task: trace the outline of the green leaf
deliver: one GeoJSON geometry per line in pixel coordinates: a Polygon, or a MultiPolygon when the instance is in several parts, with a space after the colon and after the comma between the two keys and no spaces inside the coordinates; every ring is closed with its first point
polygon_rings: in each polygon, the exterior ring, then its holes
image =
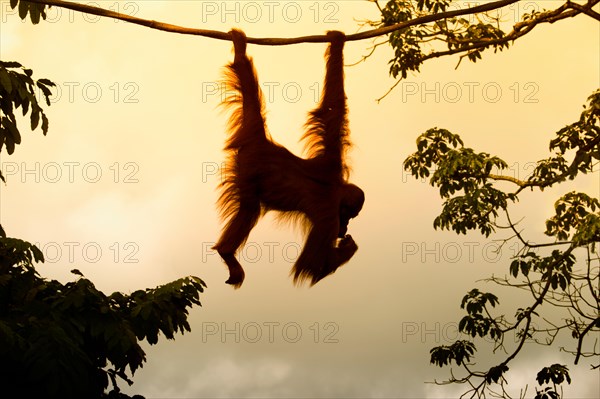
{"type": "Polygon", "coordinates": [[[42,114],[42,130],[44,135],[46,135],[48,131],[49,126],[49,122],[48,119],[45,114],[42,114]]]}
{"type": "Polygon", "coordinates": [[[39,123],[40,118],[40,114],[41,114],[40,110],[36,108],[32,108],[31,115],[31,129],[32,131],[35,130],[39,123]]]}
{"type": "Polygon", "coordinates": [[[42,263],[44,262],[44,257],[42,252],[37,246],[33,245],[30,246],[32,247],[30,247],[34,257],[35,262],[42,263]]]}
{"type": "Polygon", "coordinates": [[[138,305],[137,305],[132,309],[131,314],[131,315],[133,318],[137,317],[142,309],[142,306],[138,305]]]}
{"type": "Polygon", "coordinates": [[[142,307],[141,314],[141,315],[144,320],[148,320],[152,311],[152,306],[148,304],[146,304],[146,305],[142,307]]]}
{"type": "Polygon", "coordinates": [[[20,144],[21,142],[21,136],[18,130],[14,124],[12,123],[8,123],[7,125],[8,129],[11,134],[12,138],[12,141],[16,144],[20,144]]]}
{"type": "Polygon", "coordinates": [[[57,85],[48,79],[44,78],[39,78],[41,79],[38,79],[37,83],[40,88],[43,86],[47,86],[54,87],[57,85]]]}
{"type": "Polygon", "coordinates": [[[512,276],[516,278],[518,276],[520,260],[515,260],[511,262],[510,269],[509,269],[512,276]]]}
{"type": "Polygon", "coordinates": [[[40,118],[40,112],[36,109],[32,109],[31,116],[31,130],[35,130],[38,125],[40,118]]]}
{"type": "Polygon", "coordinates": [[[30,8],[30,17],[33,24],[35,24],[39,23],[40,19],[40,17],[44,19],[46,19],[46,14],[45,9],[46,5],[44,4],[31,3],[30,8]]]}
{"type": "Polygon", "coordinates": [[[19,15],[22,20],[23,20],[26,18],[28,11],[29,7],[29,3],[25,1],[21,0],[19,3],[19,15]]]}
{"type": "Polygon", "coordinates": [[[501,378],[502,378],[504,373],[508,371],[509,369],[505,364],[501,364],[501,365],[490,368],[490,370],[486,373],[485,380],[488,384],[493,382],[494,383],[498,383],[501,378]]]}
{"type": "Polygon", "coordinates": [[[570,385],[571,381],[567,366],[558,364],[554,364],[549,367],[544,367],[537,375],[536,379],[539,385],[545,384],[550,382],[550,381],[554,384],[562,384],[566,380],[570,385]]]}
{"type": "Polygon", "coordinates": [[[11,93],[13,88],[12,85],[11,79],[6,69],[1,67],[0,68],[0,83],[9,95],[11,93]]]}
{"type": "Polygon", "coordinates": [[[455,342],[450,346],[441,346],[433,348],[430,352],[431,357],[430,359],[430,363],[437,365],[441,367],[450,364],[451,361],[455,361],[458,366],[466,362],[468,362],[476,350],[474,344],[468,341],[461,340],[455,342]]]}
{"type": "Polygon", "coordinates": [[[41,13],[37,6],[37,4],[30,6],[30,17],[32,24],[36,25],[37,24],[40,22],[40,17],[41,13]]]}

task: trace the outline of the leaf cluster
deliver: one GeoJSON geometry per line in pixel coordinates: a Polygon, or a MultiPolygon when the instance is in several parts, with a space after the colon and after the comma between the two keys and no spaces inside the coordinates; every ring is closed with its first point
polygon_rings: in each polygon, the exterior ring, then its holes
{"type": "MultiPolygon", "coordinates": [[[[502,159],[484,152],[478,153],[470,148],[466,148],[459,136],[441,128],[430,128],[416,139],[417,150],[404,161],[404,168],[417,178],[429,178],[430,184],[439,188],[440,196],[445,199],[441,213],[434,221],[434,228],[451,229],[460,234],[477,229],[487,237],[494,231],[494,223],[500,210],[506,211],[509,204],[518,200],[517,194],[526,187],[543,189],[568,179],[573,179],[580,173],[585,174],[593,172],[594,162],[600,161],[600,90],[596,90],[588,99],[589,103],[582,113],[579,120],[558,131],[555,138],[550,141],[550,150],[555,152],[555,156],[538,161],[535,169],[526,181],[521,181],[509,176],[495,175],[494,171],[500,172],[508,166],[502,159]],[[520,188],[514,193],[497,190],[492,183],[497,180],[505,180],[516,184],[520,188]],[[574,152],[571,164],[565,157],[568,152],[574,152]]],[[[598,211],[600,203],[586,194],[572,192],[560,198],[555,205],[556,215],[547,221],[546,234],[567,241],[570,228],[576,231],[574,235],[580,245],[597,240],[600,223],[598,211]]]]}
{"type": "MultiPolygon", "coordinates": [[[[389,43],[394,50],[394,57],[389,61],[390,67],[390,76],[406,78],[409,70],[418,72],[422,63],[437,52],[430,46],[433,41],[446,43],[449,52],[465,52],[467,57],[473,62],[481,58],[481,53],[490,46],[496,51],[509,47],[508,41],[498,40],[505,37],[505,33],[495,25],[476,19],[472,22],[464,18],[458,17],[451,18],[441,18],[431,23],[411,26],[392,32],[389,37],[389,43]],[[429,47],[432,52],[427,52],[429,47]]],[[[384,7],[380,9],[381,15],[380,26],[389,26],[427,15],[433,15],[446,12],[453,0],[389,0],[384,7]]]]}
{"type": "Polygon", "coordinates": [[[568,179],[573,180],[580,173],[586,174],[592,172],[594,163],[600,161],[600,90],[596,90],[593,94],[588,97],[588,105],[581,114],[579,120],[559,130],[554,139],[550,141],[549,149],[556,154],[548,159],[539,161],[528,181],[528,186],[539,186],[543,191],[543,188],[568,179]],[[570,151],[575,151],[572,162],[568,163],[564,156],[570,151]]]}
{"type": "Polygon", "coordinates": [[[10,5],[12,9],[18,8],[19,15],[22,20],[26,19],[27,15],[29,14],[31,22],[34,24],[38,24],[41,19],[46,19],[46,13],[45,11],[46,7],[51,7],[50,5],[46,5],[42,4],[29,2],[24,0],[10,0],[10,5]]]}
{"type": "Polygon", "coordinates": [[[501,170],[507,167],[506,162],[499,158],[483,152],[477,153],[469,148],[464,148],[463,143],[459,136],[451,133],[445,129],[431,128],[417,138],[417,151],[409,156],[404,163],[404,169],[410,172],[413,176],[421,178],[430,177],[430,184],[439,188],[440,197],[445,198],[442,212],[434,221],[434,228],[451,229],[458,233],[466,234],[468,230],[479,229],[487,238],[494,230],[494,223],[499,211],[507,208],[509,201],[516,201],[516,196],[512,194],[503,192],[493,187],[489,180],[491,172],[496,169],[501,170]]]}
{"type": "Polygon", "coordinates": [[[476,350],[475,345],[471,342],[464,340],[458,340],[449,346],[441,345],[430,350],[430,362],[441,367],[448,365],[453,361],[459,366],[469,361],[476,350]]]}
{"type": "MultiPolygon", "coordinates": [[[[205,283],[197,277],[186,277],[156,288],[136,291],[130,295],[116,292],[108,296],[98,290],[90,280],[82,277],[65,284],[40,277],[32,262],[43,262],[43,254],[33,245],[20,239],[1,237],[0,242],[0,361],[0,374],[3,381],[3,392],[12,397],[77,398],[127,398],[119,390],[117,378],[131,384],[130,376],[147,360],[140,343],[144,340],[155,345],[161,332],[167,339],[173,339],[176,332],[191,331],[187,320],[189,307],[200,305],[199,294],[204,291],[205,283]],[[110,393],[105,393],[110,382],[113,388],[110,393]]],[[[82,275],[78,270],[72,270],[74,274],[82,275]]]]}
{"type": "Polygon", "coordinates": [[[478,336],[483,337],[489,334],[492,339],[496,341],[501,339],[502,335],[502,331],[496,321],[490,317],[486,306],[489,302],[490,307],[495,307],[498,303],[498,299],[494,294],[481,292],[477,289],[473,289],[464,297],[461,304],[461,308],[466,309],[468,314],[462,318],[459,324],[459,331],[474,337],[478,336]]]}
{"type": "Polygon", "coordinates": [[[570,231],[575,230],[572,239],[575,245],[580,246],[600,240],[600,216],[598,212],[600,209],[600,202],[596,199],[584,193],[574,192],[570,192],[558,199],[555,204],[555,212],[557,213],[546,221],[546,228],[545,235],[554,236],[559,240],[567,240],[571,238],[570,231]]]}
{"type": "Polygon", "coordinates": [[[554,364],[548,367],[544,367],[537,375],[536,380],[540,386],[552,382],[553,387],[547,387],[542,390],[538,390],[534,399],[556,399],[560,398],[556,386],[562,384],[565,380],[569,384],[572,382],[569,374],[568,369],[565,365],[558,364],[554,364]]]}
{"type": "Polygon", "coordinates": [[[547,384],[547,383],[551,382],[554,384],[562,384],[565,380],[569,384],[571,383],[571,379],[567,367],[563,365],[558,364],[554,364],[548,367],[544,367],[537,375],[536,379],[539,385],[547,384]]]}
{"type": "MultiPolygon", "coordinates": [[[[41,93],[47,105],[50,106],[51,87],[56,85],[48,79],[38,79],[37,81],[32,78],[33,71],[24,67],[19,62],[6,62],[0,61],[0,109],[1,113],[0,122],[0,152],[5,145],[8,154],[13,154],[16,145],[21,144],[21,136],[17,126],[15,111],[20,108],[24,117],[30,111],[30,129],[35,130],[41,124],[41,129],[45,136],[48,130],[48,119],[38,101],[37,93],[41,93]]],[[[4,179],[0,173],[0,178],[4,179]]]]}
{"type": "Polygon", "coordinates": [[[541,273],[541,280],[550,282],[550,287],[555,291],[559,286],[564,292],[571,281],[573,271],[573,267],[576,261],[575,257],[572,253],[563,252],[559,250],[553,250],[549,256],[542,257],[531,251],[516,257],[511,263],[510,268],[510,272],[513,277],[517,277],[520,273],[528,278],[530,271],[541,273]]]}

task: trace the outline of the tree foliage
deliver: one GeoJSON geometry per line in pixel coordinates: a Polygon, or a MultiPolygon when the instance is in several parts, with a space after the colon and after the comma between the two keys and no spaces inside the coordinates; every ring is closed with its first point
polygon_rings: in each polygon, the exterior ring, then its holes
{"type": "MultiPolygon", "coordinates": [[[[459,53],[464,51],[466,57],[474,62],[481,58],[481,54],[486,48],[491,47],[496,51],[508,48],[509,44],[501,39],[507,35],[498,26],[498,19],[486,14],[486,18],[474,20],[465,16],[440,19],[430,23],[410,26],[393,32],[389,35],[389,43],[394,49],[394,57],[390,62],[390,76],[406,78],[409,71],[418,72],[421,64],[424,60],[433,56],[427,52],[427,44],[437,40],[447,43],[447,51],[459,53]],[[481,46],[474,46],[477,42],[481,46]]],[[[453,0],[390,0],[384,6],[380,7],[381,17],[380,26],[388,26],[412,20],[425,15],[444,13],[450,10],[453,0]]]]}
{"type": "MultiPolygon", "coordinates": [[[[23,118],[29,111],[30,117],[30,127],[33,131],[40,125],[44,135],[48,133],[49,121],[38,100],[40,94],[45,101],[47,106],[50,106],[51,88],[56,86],[53,82],[44,78],[36,80],[32,79],[33,71],[14,61],[8,62],[0,61],[0,153],[5,146],[9,155],[13,153],[16,145],[21,144],[21,135],[18,128],[15,110],[21,108],[23,118]]],[[[29,15],[33,24],[40,23],[40,18],[46,19],[45,5],[37,4],[26,1],[11,0],[10,5],[13,9],[18,7],[20,19],[25,19],[29,15]]],[[[6,181],[0,170],[0,180],[6,181]]]]}
{"type": "MultiPolygon", "coordinates": [[[[51,88],[56,85],[49,80],[44,78],[36,80],[32,78],[33,70],[23,67],[19,62],[5,62],[0,60],[0,108],[1,112],[0,125],[0,152],[5,145],[9,155],[13,153],[16,145],[21,144],[21,136],[17,124],[17,120],[14,113],[16,109],[21,108],[23,117],[30,111],[30,124],[31,130],[35,130],[41,121],[42,134],[47,135],[49,124],[48,119],[38,101],[38,96],[40,92],[48,106],[50,105],[51,88]]],[[[20,19],[25,19],[28,14],[33,24],[38,24],[41,18],[46,19],[45,6],[25,1],[11,0],[10,5],[13,9],[18,7],[20,19]]],[[[0,170],[0,180],[5,180],[0,170]]]]}
{"type": "MultiPolygon", "coordinates": [[[[477,348],[473,340],[460,340],[449,346],[439,346],[431,350],[431,363],[441,367],[455,364],[463,369],[463,376],[452,375],[445,383],[467,383],[471,385],[468,395],[482,397],[491,391],[501,396],[508,395],[504,389],[505,377],[509,364],[521,351],[526,341],[551,345],[562,331],[570,331],[571,347],[561,349],[573,354],[575,365],[583,358],[592,358],[591,368],[599,368],[597,335],[600,330],[600,261],[597,244],[600,240],[600,202],[586,193],[568,191],[555,202],[555,212],[546,221],[544,233],[555,241],[539,244],[526,241],[509,213],[525,188],[542,190],[576,178],[580,175],[595,172],[600,158],[600,89],[589,97],[579,120],[558,131],[549,146],[552,155],[538,162],[532,174],[525,181],[492,172],[506,168],[506,162],[487,153],[478,153],[464,145],[459,136],[438,128],[428,130],[417,139],[417,151],[405,159],[404,168],[417,178],[428,178],[431,185],[437,187],[444,201],[441,214],[434,221],[434,228],[450,229],[463,234],[470,230],[478,230],[487,237],[501,227],[511,229],[513,236],[503,241],[519,240],[522,247],[511,262],[506,278],[493,277],[489,280],[501,285],[524,290],[531,294],[531,303],[527,307],[516,309],[514,316],[494,315],[493,309],[500,301],[496,295],[473,289],[462,299],[461,307],[468,313],[459,321],[459,331],[470,338],[485,337],[494,342],[494,352],[502,348],[508,355],[487,370],[476,370],[472,362],[477,348]],[[493,186],[499,181],[509,181],[517,187],[511,193],[493,186]],[[514,349],[505,341],[506,333],[515,331],[518,339],[514,349]],[[509,226],[502,226],[497,222],[503,215],[509,226]],[[499,386],[499,390],[493,391],[493,386],[499,386]]],[[[536,399],[560,397],[557,386],[571,380],[566,365],[554,364],[541,370],[536,379],[539,385],[553,384],[537,392],[536,399]]]]}
{"type": "Polygon", "coordinates": [[[18,8],[19,15],[21,19],[25,20],[28,14],[30,17],[30,19],[33,24],[39,23],[41,19],[46,19],[46,7],[51,7],[43,4],[39,4],[23,0],[10,0],[10,5],[12,9],[18,8]]]}
{"type": "Polygon", "coordinates": [[[168,339],[173,339],[176,332],[192,331],[187,320],[189,307],[200,305],[199,294],[204,291],[205,283],[197,277],[186,277],[153,289],[138,290],[128,295],[118,292],[106,296],[77,270],[72,271],[79,278],[66,284],[40,277],[34,266],[34,262],[43,262],[43,255],[39,249],[28,242],[3,236],[0,240],[0,351],[0,377],[3,393],[11,397],[68,398],[127,398],[120,391],[117,382],[121,379],[132,385],[131,377],[147,359],[139,342],[157,343],[160,332],[168,339]],[[113,387],[109,393],[104,393],[109,386],[113,387]]]}
{"type": "MultiPolygon", "coordinates": [[[[23,67],[19,62],[6,62],[0,61],[0,109],[2,113],[0,121],[0,152],[5,145],[8,153],[13,154],[16,145],[21,143],[21,136],[17,124],[15,110],[21,108],[23,117],[30,112],[30,129],[35,130],[41,124],[41,128],[44,135],[47,133],[49,124],[48,119],[38,101],[37,94],[41,93],[47,105],[50,105],[51,88],[56,85],[47,79],[32,80],[33,70],[23,67]]],[[[5,179],[0,175],[3,181],[5,179]]]]}
{"type": "MultiPolygon", "coordinates": [[[[524,4],[522,13],[515,13],[520,0],[501,0],[475,5],[455,0],[386,0],[382,6],[378,0],[372,0],[378,8],[382,18],[377,21],[368,21],[367,24],[380,29],[388,27],[394,29],[385,39],[375,43],[373,50],[387,42],[395,52],[389,63],[389,72],[391,76],[400,80],[406,78],[409,72],[419,72],[421,65],[427,60],[456,54],[460,54],[459,63],[465,58],[472,62],[477,62],[488,49],[497,52],[507,49],[516,40],[529,33],[541,24],[555,22],[580,15],[588,16],[600,21],[600,14],[592,9],[600,0],[587,0],[583,5],[568,1],[550,4],[558,7],[549,10],[541,8],[538,3],[529,2],[524,4]]],[[[370,57],[372,52],[363,58],[370,57]]]]}
{"type": "MultiPolygon", "coordinates": [[[[119,380],[132,384],[131,376],[146,362],[146,354],[140,345],[142,340],[155,345],[161,333],[168,339],[174,339],[175,334],[191,330],[188,320],[188,309],[195,305],[201,305],[198,295],[204,291],[205,283],[197,277],[185,277],[153,289],[138,290],[128,295],[118,292],[107,295],[100,291],[76,269],[71,272],[80,277],[66,284],[41,277],[33,265],[44,261],[42,252],[35,246],[23,240],[7,237],[0,225],[0,379],[3,397],[36,398],[105,398],[124,399],[130,397],[120,392],[119,380]]],[[[0,62],[0,152],[4,145],[10,155],[21,141],[15,110],[21,108],[23,117],[29,112],[31,131],[40,126],[45,136],[48,130],[48,119],[38,101],[40,93],[49,107],[53,84],[49,79],[33,80],[33,71],[16,62],[0,62]]],[[[46,17],[45,6],[25,1],[11,0],[11,7],[19,7],[19,15],[24,20],[28,14],[34,24],[46,17]]],[[[132,398],[143,398],[137,394],[132,398]]]]}

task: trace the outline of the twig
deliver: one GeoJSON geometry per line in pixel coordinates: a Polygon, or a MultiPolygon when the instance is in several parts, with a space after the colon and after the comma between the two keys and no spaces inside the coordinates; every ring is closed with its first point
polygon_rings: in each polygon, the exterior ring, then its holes
{"type": "Polygon", "coordinates": [[[591,5],[583,6],[579,4],[575,3],[573,3],[569,0],[566,3],[568,8],[571,8],[579,11],[599,21],[600,21],[600,14],[595,11],[591,9],[591,5]]]}

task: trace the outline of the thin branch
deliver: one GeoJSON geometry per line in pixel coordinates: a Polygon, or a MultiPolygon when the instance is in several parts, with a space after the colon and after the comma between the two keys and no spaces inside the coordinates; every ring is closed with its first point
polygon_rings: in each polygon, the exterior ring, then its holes
{"type": "MultiPolygon", "coordinates": [[[[55,6],[98,16],[111,18],[159,30],[175,33],[202,36],[222,40],[232,41],[231,36],[228,32],[183,27],[153,20],[148,20],[92,6],[60,0],[26,0],[32,3],[55,6]]],[[[452,18],[458,16],[479,13],[507,6],[521,0],[501,0],[460,10],[456,10],[423,16],[407,21],[396,24],[346,36],[346,41],[357,41],[384,35],[410,26],[423,24],[447,18],[452,18]]],[[[248,37],[248,43],[271,46],[304,43],[321,43],[331,41],[326,35],[311,35],[292,38],[256,38],[248,37]]]]}
{"type": "Polygon", "coordinates": [[[566,244],[570,245],[573,243],[570,241],[563,241],[559,242],[547,243],[536,244],[530,243],[523,238],[519,231],[517,231],[516,226],[510,219],[510,215],[505,208],[505,213],[507,217],[509,224],[508,228],[510,228],[515,234],[515,235],[523,245],[529,248],[538,248],[547,247],[566,244]]]}
{"type": "Polygon", "coordinates": [[[600,318],[597,318],[597,319],[588,324],[588,325],[584,330],[579,336],[577,348],[577,353],[574,362],[574,364],[578,364],[578,362],[581,356],[582,347],[583,343],[583,340],[585,336],[595,325],[599,323],[600,318]]]}
{"type": "MultiPolygon", "coordinates": [[[[600,314],[600,296],[595,292],[594,287],[591,280],[592,269],[591,266],[592,258],[591,260],[589,245],[587,248],[587,261],[586,259],[587,267],[587,272],[584,278],[588,284],[589,289],[592,297],[592,299],[594,299],[598,305],[597,304],[597,309],[600,314]]],[[[600,271],[598,276],[599,278],[600,276],[600,271]]],[[[600,277],[599,279],[599,285],[600,283],[600,277]]],[[[598,291],[599,291],[600,294],[600,288],[598,291]]]]}
{"type": "Polygon", "coordinates": [[[579,11],[599,21],[600,21],[600,14],[590,8],[593,6],[590,4],[583,6],[579,4],[575,3],[573,3],[569,0],[566,3],[568,8],[571,8],[579,11]]]}
{"type": "Polygon", "coordinates": [[[378,43],[374,43],[370,50],[368,54],[361,56],[361,58],[357,61],[349,64],[345,64],[345,66],[355,66],[367,60],[375,51],[379,46],[386,44],[390,41],[386,40],[378,43]]]}
{"type": "Polygon", "coordinates": [[[380,13],[383,13],[383,10],[380,5],[378,1],[379,0],[368,0],[370,1],[374,3],[375,3],[376,7],[379,9],[380,13]]]}
{"type": "Polygon", "coordinates": [[[381,98],[376,99],[376,103],[379,103],[396,88],[402,81],[401,79],[398,79],[388,90],[385,94],[380,97],[381,98]]]}
{"type": "MultiPolygon", "coordinates": [[[[426,55],[421,56],[419,60],[420,64],[429,59],[437,58],[460,53],[465,53],[460,57],[456,67],[457,69],[461,62],[472,50],[482,50],[492,46],[502,46],[514,41],[530,32],[540,23],[553,23],[560,20],[576,16],[582,12],[589,16],[596,19],[597,13],[590,9],[598,4],[600,0],[589,0],[584,6],[574,5],[568,0],[556,9],[540,13],[531,19],[519,22],[513,26],[513,30],[506,35],[500,38],[474,41],[470,45],[468,41],[461,42],[468,45],[463,46],[459,46],[445,51],[434,51],[426,55]]],[[[489,3],[495,5],[490,9],[477,11],[477,13],[498,9],[510,4],[509,2],[501,6],[495,3],[489,3]]],[[[415,25],[411,22],[420,21],[423,17],[419,17],[406,23],[394,25],[395,26],[405,25],[400,28],[415,25]]],[[[392,90],[389,90],[376,101],[379,102],[389,95],[392,90]]],[[[469,10],[469,14],[475,14],[474,10],[478,7],[474,7],[469,10]]],[[[520,188],[517,193],[527,186],[532,185],[527,185],[520,188]]],[[[433,14],[439,16],[447,13],[433,14]]],[[[431,17],[431,14],[425,17],[431,17]]]]}
{"type": "Polygon", "coordinates": [[[508,181],[513,183],[521,187],[527,184],[527,182],[518,179],[511,176],[497,175],[493,174],[489,174],[487,177],[494,180],[499,180],[508,181]]]}
{"type": "MultiPolygon", "coordinates": [[[[494,174],[490,174],[486,177],[498,181],[508,181],[513,183],[519,187],[517,191],[515,191],[515,195],[519,193],[524,189],[528,187],[539,187],[543,188],[551,186],[556,183],[563,181],[577,171],[580,162],[584,155],[598,145],[600,145],[600,135],[598,137],[586,144],[585,146],[578,148],[571,163],[564,172],[547,181],[543,182],[531,181],[531,179],[526,181],[520,180],[511,176],[498,175],[494,174]]],[[[600,0],[593,0],[596,1],[600,1],[600,0]]]]}
{"type": "MultiPolygon", "coordinates": [[[[523,331],[524,331],[523,336],[520,340],[517,347],[513,353],[504,360],[500,365],[507,365],[512,359],[516,357],[521,350],[524,344],[527,339],[527,333],[530,329],[532,319],[531,316],[536,308],[542,304],[546,295],[550,289],[552,280],[549,277],[542,290],[536,300],[534,304],[528,309],[525,317],[527,321],[523,331]]],[[[558,264],[564,260],[574,249],[574,247],[571,247],[565,251],[555,263],[558,264]]]]}

